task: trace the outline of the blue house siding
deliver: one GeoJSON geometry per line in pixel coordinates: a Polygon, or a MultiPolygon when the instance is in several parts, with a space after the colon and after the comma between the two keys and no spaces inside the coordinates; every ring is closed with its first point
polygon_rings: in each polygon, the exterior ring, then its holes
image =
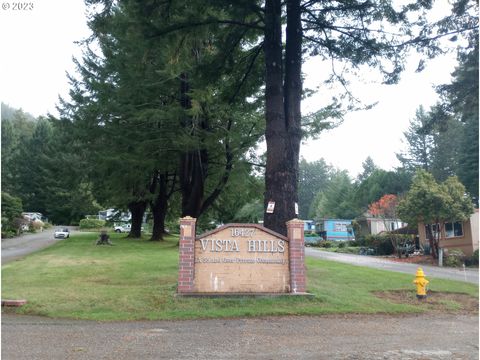
{"type": "Polygon", "coordinates": [[[338,219],[323,219],[318,222],[317,232],[327,240],[339,241],[343,241],[354,240],[355,236],[352,228],[351,227],[352,220],[338,219]]]}

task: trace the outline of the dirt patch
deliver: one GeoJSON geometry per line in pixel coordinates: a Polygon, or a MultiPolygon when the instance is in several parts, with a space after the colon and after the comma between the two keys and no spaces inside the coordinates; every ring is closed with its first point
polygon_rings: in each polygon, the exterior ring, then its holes
{"type": "Polygon", "coordinates": [[[438,292],[434,291],[429,291],[426,299],[417,299],[415,292],[410,290],[399,290],[397,291],[377,292],[373,293],[378,297],[394,303],[405,304],[417,306],[426,310],[429,312],[454,313],[479,314],[479,299],[463,293],[438,292]]]}

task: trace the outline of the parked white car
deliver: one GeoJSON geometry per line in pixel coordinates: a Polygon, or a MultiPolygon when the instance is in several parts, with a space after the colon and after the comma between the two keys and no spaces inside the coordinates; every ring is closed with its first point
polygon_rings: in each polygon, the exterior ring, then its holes
{"type": "Polygon", "coordinates": [[[57,228],[54,233],[54,238],[64,239],[69,238],[69,229],[67,228],[57,228]]]}
{"type": "Polygon", "coordinates": [[[115,225],[114,227],[114,231],[118,233],[121,233],[130,232],[131,228],[131,224],[121,224],[119,225],[115,225]]]}
{"type": "MultiPolygon", "coordinates": [[[[114,225],[114,231],[118,233],[123,233],[130,232],[131,230],[131,224],[129,223],[125,224],[122,224],[114,225]]],[[[142,232],[144,230],[143,225],[141,228],[142,232]]]]}

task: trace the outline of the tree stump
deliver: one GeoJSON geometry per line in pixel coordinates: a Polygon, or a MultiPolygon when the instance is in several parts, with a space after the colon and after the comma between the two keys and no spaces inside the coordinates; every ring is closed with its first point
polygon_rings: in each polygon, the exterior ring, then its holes
{"type": "Polygon", "coordinates": [[[96,243],[96,245],[114,245],[110,242],[109,238],[109,235],[105,232],[107,231],[102,231],[99,238],[96,243]]]}

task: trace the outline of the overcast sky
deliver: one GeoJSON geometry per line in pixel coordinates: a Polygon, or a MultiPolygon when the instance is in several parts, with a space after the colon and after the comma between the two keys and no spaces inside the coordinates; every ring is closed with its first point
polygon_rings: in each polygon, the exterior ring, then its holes
{"type": "MultiPolygon", "coordinates": [[[[31,0],[34,9],[13,10],[13,1],[5,0],[0,11],[0,27],[2,54],[0,58],[0,100],[16,108],[21,108],[35,116],[44,115],[49,112],[56,114],[55,106],[58,102],[58,95],[66,96],[68,92],[66,71],[73,72],[72,56],[80,56],[80,49],[74,42],[85,38],[88,34],[83,0],[31,0]]],[[[385,169],[391,169],[398,165],[394,154],[406,146],[402,143],[403,134],[419,105],[423,105],[427,108],[435,103],[438,98],[432,86],[449,82],[451,73],[456,65],[455,55],[432,60],[423,73],[414,73],[418,61],[412,58],[399,84],[389,86],[368,82],[371,78],[367,69],[362,75],[365,82],[354,83],[351,87],[354,94],[367,103],[378,102],[377,106],[370,110],[350,113],[339,127],[322,133],[317,141],[309,141],[301,147],[301,155],[310,162],[323,157],[327,162],[341,169],[347,169],[353,177],[361,171],[361,163],[370,155],[376,164],[385,169]]],[[[324,69],[315,58],[306,62],[303,69],[305,74],[305,87],[313,88],[320,85],[324,69]]],[[[324,95],[321,91],[302,103],[302,112],[307,113],[318,109],[324,95]]]]}

